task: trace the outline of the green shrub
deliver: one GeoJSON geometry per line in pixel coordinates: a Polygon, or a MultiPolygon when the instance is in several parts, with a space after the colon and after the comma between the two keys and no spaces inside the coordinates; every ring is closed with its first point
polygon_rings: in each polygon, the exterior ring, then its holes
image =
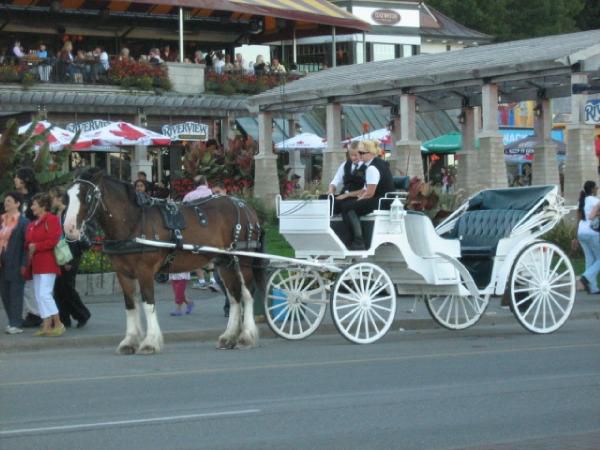
{"type": "Polygon", "coordinates": [[[107,256],[98,250],[93,249],[84,253],[80,264],[78,273],[84,274],[91,273],[100,273],[113,272],[114,270],[110,261],[107,256]]]}
{"type": "Polygon", "coordinates": [[[572,243],[577,234],[576,227],[576,223],[570,221],[562,220],[551,230],[542,237],[542,238],[555,244],[568,254],[572,259],[579,259],[583,257],[583,254],[580,246],[578,246],[573,250],[572,243]]]}

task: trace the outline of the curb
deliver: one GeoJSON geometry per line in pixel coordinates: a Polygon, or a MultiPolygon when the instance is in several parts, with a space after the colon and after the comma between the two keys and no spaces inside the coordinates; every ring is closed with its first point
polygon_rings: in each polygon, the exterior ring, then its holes
{"type": "MultiPolygon", "coordinates": [[[[36,351],[48,349],[103,347],[117,346],[124,335],[72,336],[66,335],[59,338],[37,338],[32,336],[22,340],[18,336],[15,340],[9,339],[0,341],[0,353],[6,353],[20,351],[36,351]]],[[[193,331],[167,331],[163,333],[166,350],[170,344],[177,342],[216,342],[218,337],[224,332],[224,328],[193,331]]],[[[418,319],[403,319],[395,320],[389,330],[412,331],[423,330],[444,329],[428,317],[418,319]]],[[[485,315],[472,328],[483,325],[492,326],[513,323],[520,326],[513,315],[494,315],[485,315]]],[[[600,312],[589,312],[573,313],[568,320],[600,320],[600,312]]],[[[334,323],[322,323],[314,334],[318,335],[339,335],[334,323]]],[[[279,338],[269,327],[265,322],[258,324],[261,339],[275,339],[279,338]]]]}

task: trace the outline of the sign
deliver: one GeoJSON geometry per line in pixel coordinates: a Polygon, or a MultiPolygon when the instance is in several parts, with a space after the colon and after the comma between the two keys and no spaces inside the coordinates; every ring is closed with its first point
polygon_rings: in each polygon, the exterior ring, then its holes
{"type": "Polygon", "coordinates": [[[67,124],[66,129],[74,133],[78,131],[85,132],[96,130],[104,127],[112,123],[112,122],[104,120],[97,119],[89,121],[80,123],[71,123],[67,124]]]}
{"type": "Polygon", "coordinates": [[[401,18],[400,14],[395,11],[387,9],[379,9],[372,12],[371,15],[372,20],[378,24],[382,25],[391,26],[396,24],[400,22],[401,18]]]}
{"type": "Polygon", "coordinates": [[[584,111],[585,117],[585,123],[593,125],[600,125],[600,99],[593,100],[587,100],[584,111]]]}
{"type": "Polygon", "coordinates": [[[209,125],[205,124],[193,122],[185,122],[180,124],[168,125],[163,125],[162,130],[162,134],[170,137],[172,141],[206,141],[208,138],[209,125]]]}

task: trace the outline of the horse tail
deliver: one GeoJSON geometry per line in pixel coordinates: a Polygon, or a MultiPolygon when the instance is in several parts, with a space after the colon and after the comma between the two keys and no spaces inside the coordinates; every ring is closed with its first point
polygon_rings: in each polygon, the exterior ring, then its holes
{"type": "MultiPolygon", "coordinates": [[[[255,283],[255,298],[261,302],[263,301],[263,296],[265,295],[266,287],[266,270],[268,266],[268,260],[266,259],[254,257],[252,263],[253,276],[255,283]]],[[[260,234],[256,251],[260,253],[264,253],[265,247],[265,234],[264,229],[260,234]]]]}

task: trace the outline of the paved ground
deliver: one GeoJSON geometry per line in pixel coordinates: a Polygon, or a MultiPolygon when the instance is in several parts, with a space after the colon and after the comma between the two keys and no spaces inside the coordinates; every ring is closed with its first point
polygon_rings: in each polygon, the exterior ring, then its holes
{"type": "MultiPolygon", "coordinates": [[[[83,299],[93,315],[87,325],[81,329],[71,328],[60,338],[40,337],[33,336],[35,329],[25,329],[25,333],[18,335],[0,334],[0,351],[16,351],[32,349],[102,345],[117,345],[124,336],[125,328],[125,313],[122,299],[120,295],[112,296],[88,296],[83,299]]],[[[172,342],[183,341],[216,341],[219,335],[224,331],[227,321],[223,313],[224,298],[222,294],[188,287],[188,298],[195,299],[195,309],[191,315],[173,318],[169,314],[174,307],[170,285],[156,283],[156,291],[158,302],[159,322],[163,332],[166,347],[172,342]]],[[[413,300],[401,297],[398,302],[396,321],[391,330],[405,329],[406,330],[436,328],[437,326],[430,317],[424,304],[418,303],[414,312],[408,312],[413,306],[413,300]]],[[[587,319],[600,320],[600,295],[590,295],[579,290],[570,320],[587,319]]],[[[500,308],[498,299],[493,299],[482,320],[485,324],[500,324],[511,323],[526,333],[516,321],[509,310],[500,308]]],[[[328,312],[317,333],[337,334],[328,312]]],[[[261,338],[275,337],[266,323],[259,323],[261,338]]],[[[4,329],[7,323],[4,311],[0,304],[0,330],[4,329]]]]}

